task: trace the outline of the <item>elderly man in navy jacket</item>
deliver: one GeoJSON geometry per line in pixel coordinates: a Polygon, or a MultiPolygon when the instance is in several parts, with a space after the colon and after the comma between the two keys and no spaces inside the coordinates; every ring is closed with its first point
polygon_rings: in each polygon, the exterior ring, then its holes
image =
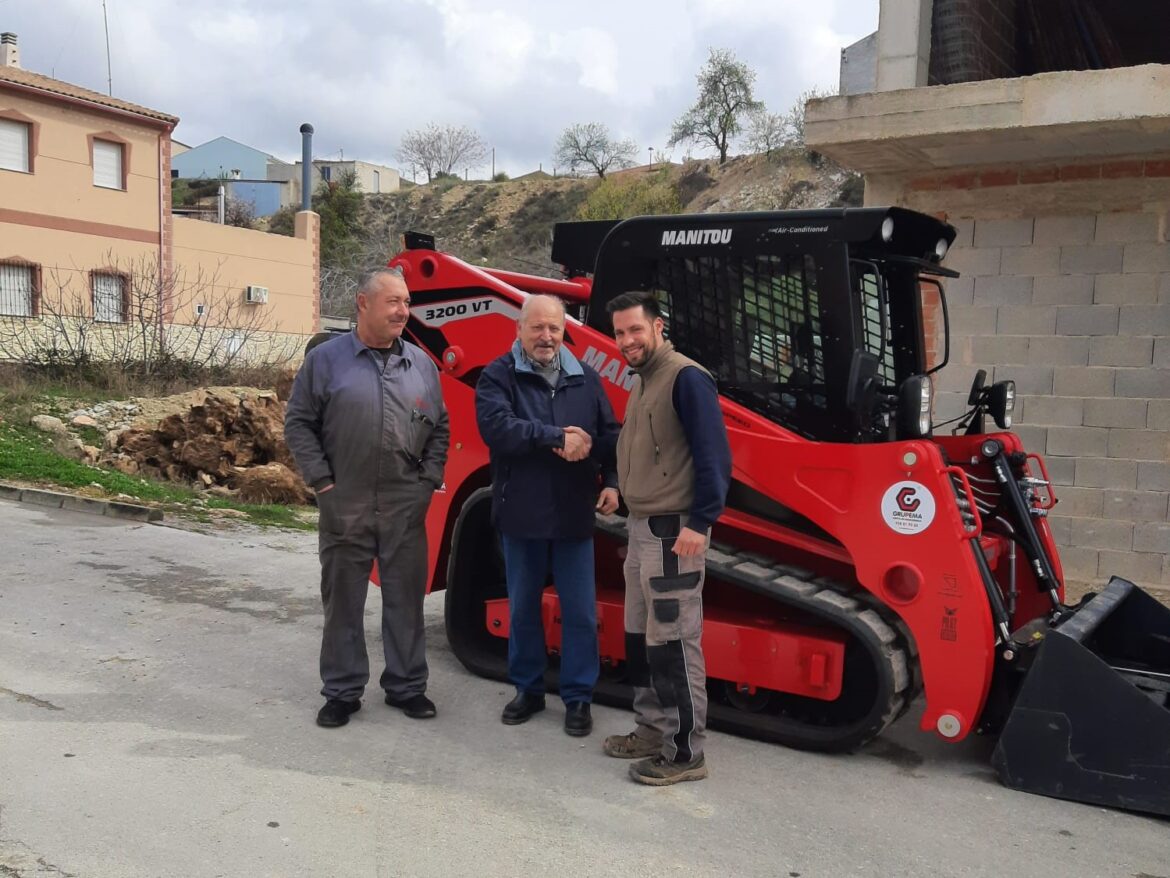
{"type": "Polygon", "coordinates": [[[523,305],[513,348],[484,368],[476,388],[477,425],[490,452],[493,489],[493,519],[503,542],[510,610],[509,675],[518,693],[502,712],[504,724],[521,724],[545,707],[544,676],[547,660],[541,608],[542,593],[550,571],[560,600],[563,637],[559,687],[566,709],[564,728],[572,736],[588,735],[592,728],[590,704],[599,669],[593,547],[594,509],[609,513],[617,508],[616,441],[619,429],[597,373],[562,346],[566,314],[560,300],[550,296],[530,296],[523,305]]]}

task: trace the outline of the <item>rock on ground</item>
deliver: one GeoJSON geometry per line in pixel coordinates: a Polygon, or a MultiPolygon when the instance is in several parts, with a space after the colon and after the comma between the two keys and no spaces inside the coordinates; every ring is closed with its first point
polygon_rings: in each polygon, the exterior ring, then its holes
{"type": "Polygon", "coordinates": [[[47,415],[36,415],[30,421],[31,425],[40,431],[56,435],[67,435],[68,431],[64,423],[58,418],[47,415]]]}
{"type": "Polygon", "coordinates": [[[294,505],[308,503],[310,493],[299,475],[280,463],[274,462],[263,465],[246,468],[236,473],[233,480],[240,501],[249,503],[294,505]]]}

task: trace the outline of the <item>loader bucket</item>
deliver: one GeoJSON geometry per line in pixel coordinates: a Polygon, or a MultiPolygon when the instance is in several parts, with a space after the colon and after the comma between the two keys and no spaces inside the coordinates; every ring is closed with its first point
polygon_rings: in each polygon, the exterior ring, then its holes
{"type": "Polygon", "coordinates": [[[1104,590],[1047,633],[1022,684],[991,759],[1003,784],[1026,792],[1140,812],[1170,815],[1170,610],[1130,582],[1114,576],[1104,590]]]}

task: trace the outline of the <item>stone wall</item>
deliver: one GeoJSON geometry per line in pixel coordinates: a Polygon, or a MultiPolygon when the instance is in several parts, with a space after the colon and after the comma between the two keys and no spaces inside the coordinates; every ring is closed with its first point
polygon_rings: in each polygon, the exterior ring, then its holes
{"type": "Polygon", "coordinates": [[[0,363],[17,362],[39,364],[113,363],[122,366],[145,361],[161,363],[165,355],[198,367],[227,366],[233,367],[294,366],[302,362],[305,346],[312,335],[267,330],[262,324],[242,322],[219,326],[183,324],[164,324],[162,340],[155,320],[120,323],[98,323],[89,318],[60,315],[36,319],[0,316],[0,363]]]}

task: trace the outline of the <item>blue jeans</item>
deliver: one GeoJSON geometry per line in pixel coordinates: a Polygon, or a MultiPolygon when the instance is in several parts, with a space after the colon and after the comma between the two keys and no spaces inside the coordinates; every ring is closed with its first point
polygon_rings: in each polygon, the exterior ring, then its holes
{"type": "Polygon", "coordinates": [[[590,702],[599,671],[599,657],[596,610],[593,539],[563,540],[525,539],[502,534],[510,612],[509,659],[509,677],[520,693],[543,694],[547,655],[541,608],[542,595],[547,577],[551,571],[559,599],[562,624],[562,653],[559,680],[560,695],[565,703],[590,702]]]}

